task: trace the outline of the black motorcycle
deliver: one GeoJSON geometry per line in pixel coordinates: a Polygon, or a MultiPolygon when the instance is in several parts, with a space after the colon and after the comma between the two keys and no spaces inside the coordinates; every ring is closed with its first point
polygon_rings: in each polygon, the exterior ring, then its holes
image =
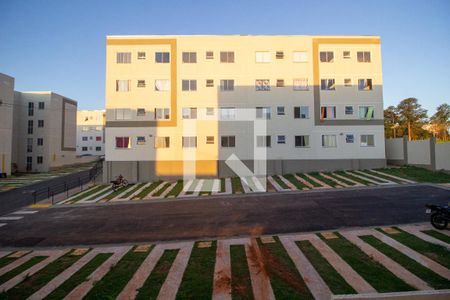
{"type": "Polygon", "coordinates": [[[118,191],[116,190],[122,187],[127,187],[128,185],[128,181],[121,175],[120,175],[116,178],[117,179],[109,182],[113,185],[111,186],[114,191],[118,191]]]}
{"type": "Polygon", "coordinates": [[[427,206],[426,204],[426,212],[427,214],[431,214],[430,219],[431,223],[434,228],[439,229],[441,230],[446,228],[450,219],[450,208],[448,205],[444,206],[428,204],[427,206]]]}

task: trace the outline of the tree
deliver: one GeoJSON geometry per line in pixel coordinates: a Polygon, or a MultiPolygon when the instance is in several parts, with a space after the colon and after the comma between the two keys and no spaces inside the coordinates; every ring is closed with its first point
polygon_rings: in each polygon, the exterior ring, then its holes
{"type": "Polygon", "coordinates": [[[436,112],[430,119],[430,123],[432,126],[435,135],[439,137],[444,140],[448,140],[448,130],[450,126],[450,105],[445,103],[440,105],[439,105],[436,112]]]}
{"type": "Polygon", "coordinates": [[[385,137],[388,138],[397,137],[397,130],[398,126],[399,118],[396,107],[392,106],[388,106],[384,111],[384,119],[385,137]]]}
{"type": "Polygon", "coordinates": [[[403,100],[398,104],[397,109],[399,120],[400,125],[406,129],[408,134],[408,140],[410,141],[414,138],[425,135],[424,130],[422,127],[425,123],[427,118],[427,110],[423,109],[416,98],[408,98],[403,100]]]}

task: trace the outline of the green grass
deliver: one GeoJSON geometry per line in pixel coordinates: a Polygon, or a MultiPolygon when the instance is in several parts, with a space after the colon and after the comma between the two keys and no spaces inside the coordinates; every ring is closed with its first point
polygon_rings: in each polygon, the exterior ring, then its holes
{"type": "MultiPolygon", "coordinates": [[[[276,243],[263,244],[258,238],[258,243],[265,268],[270,279],[271,285],[276,298],[277,299],[313,299],[313,297],[290,257],[277,237],[275,237],[276,243]]],[[[254,260],[258,260],[256,252],[253,248],[251,251],[252,252],[251,256],[254,260]]]]}
{"type": "Polygon", "coordinates": [[[368,236],[361,236],[360,238],[375,248],[401,265],[406,269],[420,278],[426,282],[432,287],[436,289],[446,289],[450,288],[450,281],[442,277],[399,251],[384,243],[375,237],[370,235],[368,236]]]}
{"type": "Polygon", "coordinates": [[[356,182],[358,182],[365,185],[374,185],[374,184],[370,182],[360,178],[352,175],[343,171],[337,171],[333,173],[335,173],[342,176],[350,179],[356,182]]]}
{"type": "Polygon", "coordinates": [[[214,272],[216,252],[216,241],[213,241],[211,248],[198,248],[199,241],[195,243],[195,244],[181,283],[177,293],[176,299],[210,299],[212,295],[214,272]]]}
{"type": "Polygon", "coordinates": [[[45,285],[51,280],[62,272],[67,268],[77,261],[82,256],[73,256],[69,252],[46,266],[38,272],[31,276],[27,278],[19,284],[9,290],[5,293],[0,298],[4,297],[6,299],[26,299],[37,291],[45,285]]]}
{"type": "Polygon", "coordinates": [[[173,262],[178,254],[179,250],[165,250],[163,254],[160,258],[149,276],[146,280],[143,285],[138,291],[136,298],[136,300],[152,299],[156,299],[161,288],[168,274],[173,262]]]}
{"type": "Polygon", "coordinates": [[[131,188],[129,189],[127,193],[124,193],[126,194],[121,197],[123,198],[127,198],[129,197],[140,188],[144,185],[146,184],[142,183],[138,183],[140,184],[136,184],[131,188]]]}
{"type": "Polygon", "coordinates": [[[272,176],[272,177],[275,181],[276,183],[277,181],[278,185],[280,185],[281,188],[286,189],[290,189],[281,179],[279,176],[275,175],[272,176]]]}
{"type": "Polygon", "coordinates": [[[399,180],[395,178],[390,177],[386,175],[373,172],[374,171],[369,170],[365,169],[367,170],[363,170],[363,172],[367,173],[374,176],[384,179],[388,181],[390,181],[395,182],[401,184],[405,182],[400,180],[399,180]]]}
{"type": "Polygon", "coordinates": [[[384,183],[388,182],[379,178],[375,178],[370,176],[371,175],[365,174],[364,175],[359,173],[354,172],[354,170],[349,170],[348,172],[357,176],[365,177],[366,178],[375,182],[380,183],[384,183]]]}
{"type": "Polygon", "coordinates": [[[334,174],[330,172],[325,172],[327,173],[323,173],[341,182],[350,186],[354,186],[356,184],[346,179],[341,179],[343,178],[338,177],[334,174]]]}
{"type": "Polygon", "coordinates": [[[396,227],[393,227],[401,232],[396,234],[388,234],[378,228],[376,229],[387,235],[410,248],[420,253],[450,269],[450,251],[444,247],[440,245],[430,243],[425,241],[421,239],[416,236],[406,232],[396,227]]]}
{"type": "Polygon", "coordinates": [[[100,281],[96,283],[86,296],[82,299],[112,299],[116,298],[132,277],[147,256],[149,252],[134,252],[132,248],[117,264],[112,267],[109,271],[100,281]]]}
{"type": "Polygon", "coordinates": [[[367,255],[355,245],[347,240],[338,233],[335,233],[340,237],[335,239],[323,240],[345,261],[358,273],[373,287],[379,292],[388,292],[411,291],[415,289],[402,280],[393,274],[383,266],[371,257],[367,255]]]}
{"type": "Polygon", "coordinates": [[[220,186],[220,192],[223,192],[221,193],[225,192],[225,178],[221,178],[220,181],[221,185],[220,186]]]}
{"type": "Polygon", "coordinates": [[[231,270],[231,281],[232,299],[239,300],[254,299],[251,282],[251,279],[248,265],[245,250],[245,246],[241,245],[231,245],[230,248],[231,270]]]}
{"type": "Polygon", "coordinates": [[[152,184],[145,188],[139,193],[133,198],[136,198],[141,199],[145,197],[153,191],[156,187],[160,185],[162,181],[156,181],[158,182],[153,182],[152,184]]]}
{"type": "Polygon", "coordinates": [[[322,185],[318,184],[318,183],[312,180],[308,177],[301,173],[299,173],[295,174],[311,184],[314,187],[322,187],[322,185]]]}
{"type": "Polygon", "coordinates": [[[104,199],[109,200],[113,199],[114,198],[123,192],[130,187],[122,187],[118,189],[114,192],[110,194],[105,197],[104,198],[104,199]]]}
{"type": "Polygon", "coordinates": [[[450,244],[450,237],[435,230],[425,230],[424,233],[429,235],[433,237],[446,243],[450,244]]]}
{"type": "Polygon", "coordinates": [[[93,272],[113,254],[110,253],[102,253],[98,254],[68,279],[45,298],[46,299],[62,299],[66,296],[75,288],[80,284],[86,281],[87,277],[93,272]]]}
{"type": "Polygon", "coordinates": [[[0,276],[0,285],[8,281],[18,275],[47,258],[46,256],[36,256],[31,258],[27,261],[6,273],[0,276]]]}
{"type": "Polygon", "coordinates": [[[0,258],[0,269],[12,262],[16,260],[18,258],[7,257],[13,253],[9,253],[11,254],[8,254],[8,256],[3,256],[5,257],[0,258]]]}
{"type": "Polygon", "coordinates": [[[323,182],[332,187],[341,186],[334,181],[324,177],[317,172],[311,172],[313,173],[309,173],[309,175],[323,182]]]}
{"type": "Polygon", "coordinates": [[[234,193],[244,193],[243,187],[239,177],[233,177],[232,179],[231,177],[232,191],[234,193]]]}
{"type": "Polygon", "coordinates": [[[161,196],[161,195],[166,189],[170,187],[171,183],[168,182],[164,184],[163,187],[153,194],[152,196],[156,197],[161,196]]]}
{"type": "Polygon", "coordinates": [[[86,198],[99,191],[105,187],[106,186],[101,185],[97,185],[99,186],[91,187],[89,191],[83,191],[77,194],[80,194],[74,198],[70,200],[70,203],[74,203],[81,200],[86,198]]]}
{"type": "Polygon", "coordinates": [[[376,169],[379,171],[387,173],[395,176],[402,177],[415,181],[419,182],[440,183],[450,183],[450,175],[444,172],[440,171],[433,171],[422,168],[411,166],[405,166],[398,168],[394,168],[376,169]]]}
{"type": "Polygon", "coordinates": [[[310,242],[305,240],[296,242],[297,245],[301,250],[314,267],[319,274],[329,287],[333,294],[355,294],[356,292],[345,280],[334,268],[320,253],[310,242]]]}
{"type": "Polygon", "coordinates": [[[172,189],[167,195],[166,197],[174,196],[174,197],[178,196],[183,189],[184,184],[183,181],[184,180],[178,180],[176,184],[172,189]]]}
{"type": "Polygon", "coordinates": [[[302,190],[305,188],[309,188],[307,186],[300,182],[291,174],[287,174],[283,176],[294,185],[297,189],[302,190]]]}

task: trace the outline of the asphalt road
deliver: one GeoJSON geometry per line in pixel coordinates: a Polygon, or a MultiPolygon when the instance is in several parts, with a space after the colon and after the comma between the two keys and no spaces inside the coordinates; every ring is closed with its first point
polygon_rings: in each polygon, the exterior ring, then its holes
{"type": "Polygon", "coordinates": [[[0,246],[22,247],[103,244],[116,243],[133,243],[172,240],[212,238],[266,234],[275,234],[334,229],[346,227],[402,224],[427,221],[428,217],[424,212],[426,203],[446,204],[450,199],[450,191],[432,186],[416,185],[349,190],[336,190],[316,192],[258,194],[163,202],[145,202],[82,206],[68,206],[45,209],[16,221],[9,221],[7,226],[0,227],[0,246]]]}

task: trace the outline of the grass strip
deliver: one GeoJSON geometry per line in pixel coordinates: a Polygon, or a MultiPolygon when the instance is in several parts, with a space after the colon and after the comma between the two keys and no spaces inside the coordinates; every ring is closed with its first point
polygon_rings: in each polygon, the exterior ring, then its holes
{"type": "Polygon", "coordinates": [[[332,187],[340,186],[334,181],[324,177],[317,172],[314,172],[307,174],[323,182],[332,187]]]}
{"type": "Polygon", "coordinates": [[[70,203],[74,203],[85,198],[88,197],[97,192],[101,189],[105,188],[104,187],[103,185],[97,185],[99,186],[91,187],[89,191],[82,191],[77,194],[79,195],[69,201],[70,203]]]}
{"type": "Polygon", "coordinates": [[[99,198],[99,200],[101,200],[103,195],[107,195],[106,194],[111,192],[112,190],[112,188],[107,188],[109,189],[105,188],[108,187],[104,185],[104,187],[103,185],[104,190],[94,196],[88,197],[87,200],[93,200],[99,198]]]}
{"type": "Polygon", "coordinates": [[[377,228],[380,232],[387,235],[410,248],[437,262],[446,267],[450,269],[450,251],[443,246],[427,242],[412,234],[406,232],[402,230],[397,227],[393,227],[401,232],[396,234],[388,234],[383,231],[377,228]]]}
{"type": "Polygon", "coordinates": [[[106,199],[108,201],[114,198],[129,188],[131,187],[126,186],[128,187],[122,187],[112,193],[108,195],[103,199],[106,199]]]}
{"type": "Polygon", "coordinates": [[[174,197],[178,196],[183,189],[184,184],[183,181],[184,180],[178,180],[176,184],[172,189],[167,195],[166,197],[169,197],[174,196],[174,197]]]}
{"type": "MultiPolygon", "coordinates": [[[[271,243],[263,244],[258,238],[258,243],[265,268],[270,279],[271,285],[276,299],[314,299],[307,286],[297,269],[295,265],[277,237],[275,237],[275,243],[271,243]]],[[[258,255],[252,253],[250,259],[257,262],[258,260],[258,255]]],[[[255,249],[250,249],[251,253],[255,252],[255,249]]]]}
{"type": "Polygon", "coordinates": [[[355,175],[360,176],[361,176],[370,180],[374,181],[378,183],[387,183],[387,181],[382,179],[379,177],[373,177],[368,174],[365,171],[361,170],[357,170],[361,172],[362,173],[358,173],[353,170],[352,170],[348,172],[350,172],[355,175]]]}
{"type": "Polygon", "coordinates": [[[318,235],[343,259],[358,273],[373,287],[379,292],[388,292],[411,291],[415,289],[396,276],[371,257],[367,255],[355,245],[343,237],[339,233],[335,233],[340,237],[333,239],[323,239],[322,235],[318,235]]]}
{"type": "Polygon", "coordinates": [[[133,198],[136,198],[141,199],[145,197],[151,193],[156,187],[160,185],[162,181],[156,181],[158,182],[153,182],[152,184],[145,188],[139,193],[133,198]]]}
{"type": "Polygon", "coordinates": [[[171,183],[168,182],[164,184],[162,188],[157,191],[157,192],[152,195],[154,197],[156,197],[161,196],[161,195],[166,189],[170,187],[171,183]]]}
{"type": "Polygon", "coordinates": [[[280,187],[284,189],[290,189],[281,179],[278,175],[273,175],[272,177],[275,181],[276,182],[277,182],[280,187]]]}
{"type": "Polygon", "coordinates": [[[199,242],[195,243],[186,269],[184,273],[183,278],[177,293],[176,299],[210,299],[212,295],[214,272],[216,253],[216,241],[213,241],[211,247],[203,248],[198,248],[199,242]]]}
{"type": "Polygon", "coordinates": [[[352,175],[352,174],[344,172],[345,171],[336,171],[335,173],[339,175],[350,179],[356,182],[358,182],[365,185],[372,185],[374,184],[370,182],[361,178],[352,175]]]}
{"type": "Polygon", "coordinates": [[[373,247],[401,265],[406,269],[420,278],[426,282],[432,287],[436,289],[446,289],[450,288],[450,281],[442,277],[409,257],[401,252],[386,244],[381,241],[373,236],[369,235],[367,236],[361,236],[360,238],[373,247]]]}
{"type": "Polygon", "coordinates": [[[427,234],[433,237],[446,243],[450,244],[450,237],[435,230],[426,230],[422,232],[426,234],[427,234]]]}
{"type": "Polygon", "coordinates": [[[231,245],[230,248],[231,270],[231,281],[232,299],[237,300],[247,300],[254,299],[251,282],[251,279],[245,251],[245,246],[241,245],[231,245]]]}
{"type": "Polygon", "coordinates": [[[309,188],[307,186],[300,182],[291,174],[287,174],[283,176],[294,185],[297,189],[302,190],[305,188],[309,188]]]}
{"type": "Polygon", "coordinates": [[[8,256],[14,253],[11,253],[7,256],[3,256],[5,257],[0,258],[0,269],[16,260],[18,258],[8,257],[8,256]]]}
{"type": "Polygon", "coordinates": [[[143,285],[138,291],[136,298],[136,300],[152,299],[156,299],[161,288],[168,274],[173,262],[178,254],[179,250],[165,250],[163,254],[160,258],[149,276],[146,280],[143,285]]]}
{"type": "Polygon", "coordinates": [[[322,185],[321,185],[316,182],[312,180],[308,177],[303,174],[299,173],[295,174],[311,184],[314,187],[322,187],[322,185]]]}
{"type": "Polygon", "coordinates": [[[305,240],[306,241],[297,241],[296,244],[301,250],[328,286],[333,294],[355,294],[356,292],[334,268],[309,241],[305,240]]]}
{"type": "Polygon", "coordinates": [[[62,299],[70,293],[73,289],[86,280],[89,275],[93,272],[110,257],[113,253],[101,253],[98,254],[75,273],[68,279],[47,296],[45,299],[62,299]]]}
{"type": "Polygon", "coordinates": [[[373,172],[373,171],[365,169],[366,170],[361,170],[364,172],[373,176],[375,176],[385,180],[388,181],[394,182],[400,184],[404,183],[405,182],[398,179],[391,177],[388,176],[383,174],[373,172]]]}
{"type": "Polygon", "coordinates": [[[31,276],[26,278],[20,283],[2,295],[4,297],[7,299],[26,299],[48,283],[51,280],[62,272],[67,268],[77,261],[77,260],[83,256],[74,256],[69,252],[46,266],[38,272],[31,276]]]}
{"type": "Polygon", "coordinates": [[[140,188],[144,185],[146,184],[143,183],[138,183],[140,184],[135,184],[135,186],[130,189],[129,190],[126,194],[121,197],[122,198],[127,198],[129,197],[140,188]]]}
{"type": "Polygon", "coordinates": [[[225,187],[226,183],[225,182],[225,178],[220,178],[220,191],[221,193],[225,192],[225,187]]]}
{"type": "Polygon", "coordinates": [[[199,195],[210,195],[212,194],[213,182],[211,179],[205,179],[203,182],[199,195]]]}
{"type": "Polygon", "coordinates": [[[18,275],[47,258],[46,256],[36,256],[31,258],[19,266],[0,276],[0,285],[8,281],[18,275]]]}
{"type": "Polygon", "coordinates": [[[442,183],[450,183],[450,175],[444,172],[440,171],[433,171],[422,168],[411,166],[405,166],[400,168],[393,168],[375,169],[378,171],[400,177],[404,177],[404,178],[419,182],[442,183]]]}
{"type": "Polygon", "coordinates": [[[232,191],[234,194],[239,193],[244,193],[244,192],[241,181],[239,177],[232,177],[231,180],[232,187],[232,191]]]}
{"type": "Polygon", "coordinates": [[[109,271],[100,281],[96,283],[86,296],[82,299],[115,299],[130,280],[141,264],[147,256],[149,252],[134,252],[134,249],[131,249],[117,264],[112,267],[109,271]]]}
{"type": "Polygon", "coordinates": [[[327,174],[326,175],[333,178],[349,186],[353,186],[356,184],[348,180],[340,178],[341,177],[338,177],[334,174],[330,172],[327,172],[323,174],[327,174]]]}

